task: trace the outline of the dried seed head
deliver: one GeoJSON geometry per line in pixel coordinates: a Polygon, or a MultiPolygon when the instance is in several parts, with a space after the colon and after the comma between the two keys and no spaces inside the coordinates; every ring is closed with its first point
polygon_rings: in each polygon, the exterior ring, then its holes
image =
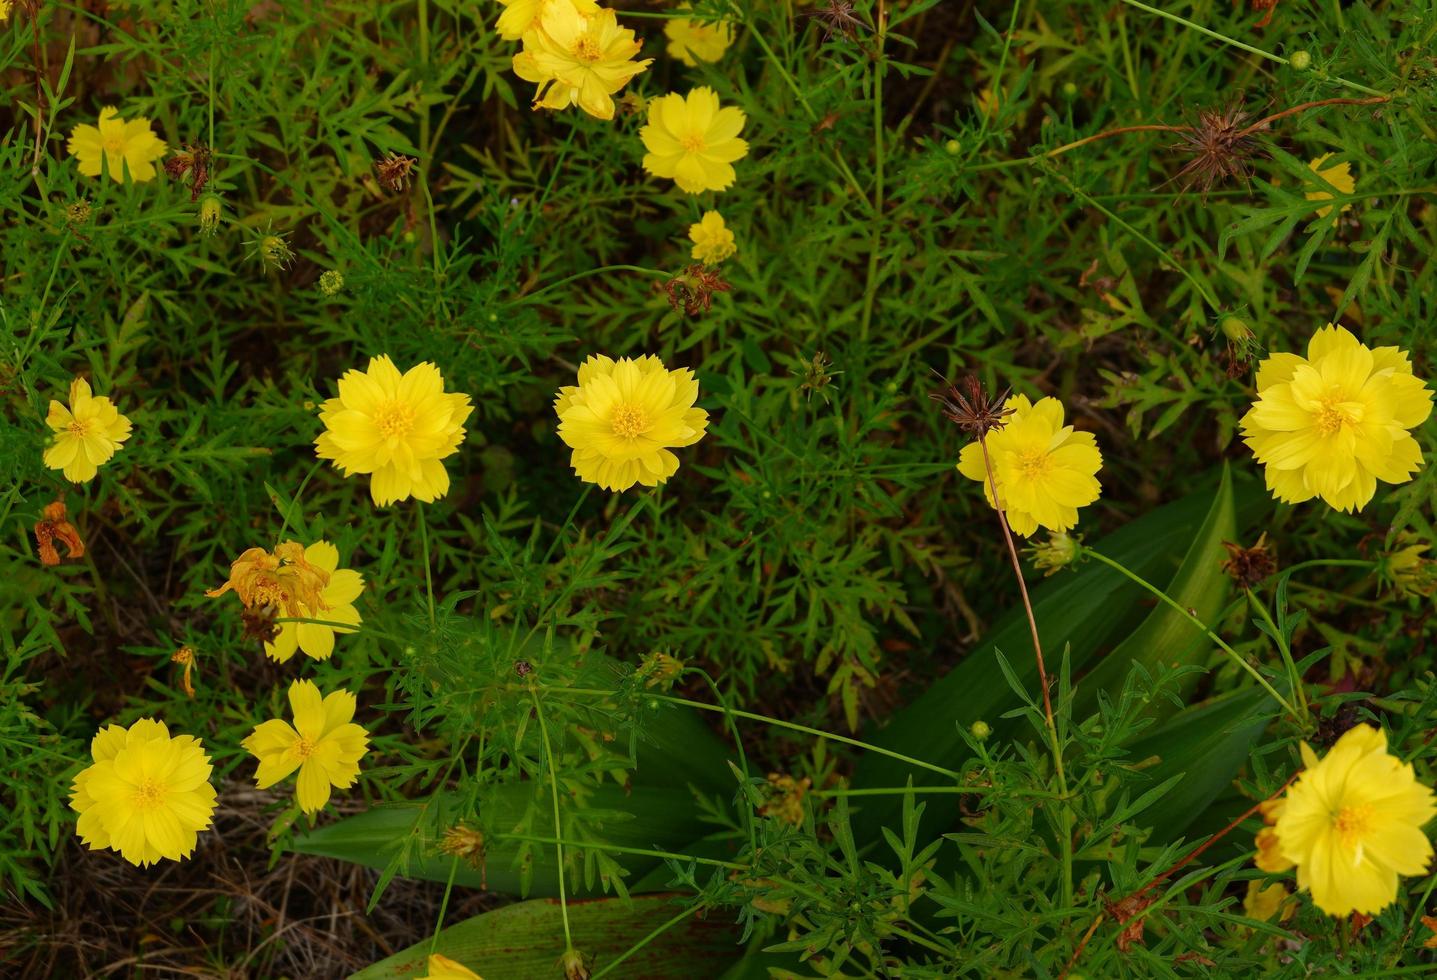
{"type": "Polygon", "coordinates": [[[185,143],[182,150],[165,162],[164,167],[166,174],[176,180],[183,179],[188,172],[190,175],[191,202],[198,200],[209,180],[209,168],[213,155],[210,148],[200,143],[185,143]]]}
{"type": "Polygon", "coordinates": [[[1272,575],[1276,569],[1275,558],[1267,546],[1264,532],[1252,547],[1246,548],[1231,542],[1223,542],[1223,547],[1227,550],[1229,557],[1222,564],[1223,569],[1242,589],[1251,588],[1272,575]]]}
{"type": "Polygon", "coordinates": [[[665,287],[671,308],[681,310],[688,316],[694,316],[711,309],[714,292],[729,292],[732,285],[722,279],[718,272],[706,270],[702,263],[688,266],[684,273],[668,281],[665,287]]]}
{"type": "Polygon", "coordinates": [[[1249,160],[1260,150],[1260,144],[1246,128],[1251,117],[1236,101],[1221,110],[1199,109],[1196,119],[1173,146],[1190,154],[1191,158],[1176,176],[1185,181],[1185,190],[1199,188],[1204,195],[1217,183],[1234,178],[1247,182],[1253,176],[1249,160]]]}
{"type": "Polygon", "coordinates": [[[808,12],[804,15],[822,24],[825,41],[840,34],[849,40],[855,40],[857,32],[864,24],[853,14],[854,6],[850,0],[827,0],[820,9],[808,12]]]}
{"type": "Polygon", "coordinates": [[[411,172],[416,163],[417,159],[391,153],[384,158],[375,161],[376,170],[381,184],[393,191],[403,190],[408,184],[411,172]]]}
{"type": "Polygon", "coordinates": [[[275,622],[279,611],[273,604],[260,607],[246,607],[241,611],[242,633],[245,638],[271,644],[280,634],[280,626],[275,622]]]}
{"type": "Polygon", "coordinates": [[[981,439],[989,432],[1002,427],[1006,418],[1014,410],[1004,407],[1009,394],[1007,388],[997,398],[990,398],[977,377],[969,374],[957,384],[946,382],[943,388],[928,395],[930,399],[939,403],[945,416],[970,436],[981,439]]]}
{"type": "Polygon", "coordinates": [[[485,859],[486,842],[484,834],[479,830],[460,824],[446,829],[439,844],[439,849],[442,853],[462,859],[472,867],[479,868],[485,859]]]}

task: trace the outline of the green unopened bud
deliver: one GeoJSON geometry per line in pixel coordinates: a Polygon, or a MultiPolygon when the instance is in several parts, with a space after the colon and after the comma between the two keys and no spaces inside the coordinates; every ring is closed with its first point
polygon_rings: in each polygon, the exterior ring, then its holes
{"type": "Polygon", "coordinates": [[[1078,88],[1075,83],[1070,81],[1064,83],[1061,90],[1064,97],[1070,100],[1074,99],[1078,94],[1078,88]]]}
{"type": "Polygon", "coordinates": [[[560,965],[566,980],[588,980],[591,976],[591,962],[589,958],[577,950],[571,948],[566,950],[560,959],[560,965]]]}
{"type": "Polygon", "coordinates": [[[333,296],[341,291],[344,285],[344,276],[336,270],[331,269],[324,272],[320,277],[318,285],[321,292],[327,296],[333,296]]]}
{"type": "Polygon", "coordinates": [[[1048,539],[1045,543],[1035,545],[1026,551],[1032,556],[1035,566],[1039,569],[1044,570],[1046,575],[1051,575],[1063,568],[1073,564],[1079,559],[1081,552],[1081,537],[1069,535],[1065,532],[1050,532],[1048,539]]]}
{"type": "Polygon", "coordinates": [[[1254,339],[1254,334],[1250,327],[1241,319],[1235,316],[1227,316],[1221,321],[1220,328],[1225,337],[1234,343],[1245,343],[1254,339]]]}
{"type": "Polygon", "coordinates": [[[267,271],[286,268],[293,262],[294,254],[282,233],[275,233],[267,230],[262,235],[248,242],[250,258],[258,260],[267,271]]]}
{"type": "Polygon", "coordinates": [[[198,218],[201,235],[207,237],[213,236],[217,232],[222,212],[222,201],[216,194],[206,194],[199,203],[198,218]]]}
{"type": "Polygon", "coordinates": [[[950,155],[957,155],[961,149],[961,145],[957,139],[949,139],[944,145],[945,152],[950,155]]]}
{"type": "Polygon", "coordinates": [[[1307,50],[1299,50],[1290,54],[1289,61],[1289,65],[1295,70],[1300,71],[1304,71],[1310,68],[1312,64],[1312,56],[1307,50]]]}
{"type": "Polygon", "coordinates": [[[990,737],[992,733],[991,726],[984,721],[979,720],[972,723],[970,727],[970,734],[976,741],[984,741],[990,737]]]}

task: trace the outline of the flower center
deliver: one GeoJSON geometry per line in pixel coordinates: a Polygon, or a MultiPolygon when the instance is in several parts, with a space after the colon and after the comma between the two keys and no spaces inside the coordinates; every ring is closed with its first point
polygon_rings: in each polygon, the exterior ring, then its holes
{"type": "Polygon", "coordinates": [[[1369,833],[1373,812],[1372,806],[1367,804],[1344,807],[1337,812],[1333,818],[1332,827],[1342,845],[1348,849],[1357,849],[1357,860],[1361,861],[1362,840],[1369,833]]]}
{"type": "Polygon", "coordinates": [[[1360,409],[1352,405],[1341,390],[1335,390],[1320,400],[1314,415],[1314,424],[1321,436],[1330,436],[1336,434],[1346,425],[1354,424],[1361,421],[1362,413],[1360,409]]]}
{"type": "Polygon", "coordinates": [[[152,778],[145,778],[137,786],[133,795],[133,804],[140,809],[151,809],[159,806],[164,802],[165,794],[165,787],[158,781],[152,778]]]}
{"type": "Polygon", "coordinates": [[[407,435],[412,431],[415,421],[415,412],[412,406],[403,402],[393,401],[380,406],[373,417],[374,423],[385,438],[400,438],[407,435]]]}
{"type": "Polygon", "coordinates": [[[682,147],[687,151],[691,153],[698,153],[703,152],[706,148],[706,142],[703,134],[699,133],[690,133],[681,137],[679,141],[682,147]]]}
{"type": "Polygon", "coordinates": [[[1025,479],[1032,480],[1046,475],[1050,468],[1050,461],[1047,453],[1039,451],[1019,452],[1016,463],[1019,474],[1025,479]]]}
{"type": "Polygon", "coordinates": [[[294,745],[294,752],[302,759],[306,759],[312,755],[316,748],[316,744],[307,738],[301,737],[294,745]]]}
{"type": "Polygon", "coordinates": [[[124,152],[125,148],[125,140],[123,136],[114,136],[103,140],[104,149],[110,152],[119,154],[124,152]]]}
{"type": "Polygon", "coordinates": [[[592,36],[586,35],[578,40],[575,52],[576,57],[581,61],[592,63],[598,61],[602,55],[602,51],[597,41],[592,36]]]}
{"type": "Polygon", "coordinates": [[[272,605],[283,606],[287,604],[289,599],[288,591],[277,581],[262,581],[257,583],[253,591],[253,606],[260,607],[272,605]]]}
{"type": "Polygon", "coordinates": [[[621,405],[615,409],[611,419],[611,427],[614,434],[624,439],[634,439],[648,430],[650,424],[647,414],[641,407],[629,405],[621,405]]]}
{"type": "Polygon", "coordinates": [[[87,420],[74,419],[67,427],[66,431],[71,435],[78,438],[83,438],[88,435],[92,424],[87,420]]]}

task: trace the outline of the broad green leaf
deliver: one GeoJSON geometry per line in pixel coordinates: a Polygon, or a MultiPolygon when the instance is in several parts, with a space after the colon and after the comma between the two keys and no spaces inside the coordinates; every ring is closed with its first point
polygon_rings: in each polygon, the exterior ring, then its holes
{"type": "MultiPolygon", "coordinates": [[[[488,980],[531,980],[564,975],[557,962],[564,952],[564,925],[559,902],[545,899],[521,902],[478,915],[441,931],[431,949],[461,963],[488,980]]],[[[744,953],[730,915],[690,916],[654,937],[613,970],[612,977],[683,977],[698,980],[720,977],[744,953]]],[[[604,968],[682,910],[682,900],[670,895],[649,895],[630,900],[606,899],[568,902],[568,923],[575,949],[586,955],[595,970],[604,968]]],[[[405,980],[426,975],[431,942],[423,941],[352,975],[351,980],[405,980]]]]}

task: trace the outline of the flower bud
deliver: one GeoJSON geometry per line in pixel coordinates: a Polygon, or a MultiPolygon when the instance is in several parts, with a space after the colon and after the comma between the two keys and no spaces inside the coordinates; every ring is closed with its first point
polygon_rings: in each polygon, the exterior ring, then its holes
{"type": "Polygon", "coordinates": [[[1077,97],[1079,90],[1075,83],[1068,81],[1063,84],[1061,91],[1063,96],[1067,99],[1071,100],[1077,97]]]}
{"type": "Polygon", "coordinates": [[[991,726],[983,720],[976,720],[970,727],[970,735],[977,741],[985,741],[991,736],[992,732],[991,726]]]}
{"type": "Polygon", "coordinates": [[[1234,344],[1244,344],[1256,338],[1250,327],[1241,319],[1235,316],[1227,316],[1221,321],[1220,328],[1225,337],[1234,344]]]}
{"type": "Polygon", "coordinates": [[[949,139],[944,145],[945,152],[950,155],[957,155],[961,149],[961,145],[957,139],[949,139]]]}
{"type": "Polygon", "coordinates": [[[326,296],[334,296],[342,290],[344,285],[344,276],[336,270],[331,269],[324,272],[319,279],[319,289],[326,296]]]}
{"type": "Polygon", "coordinates": [[[1051,575],[1063,568],[1073,564],[1079,559],[1081,551],[1079,536],[1071,536],[1065,532],[1050,532],[1047,542],[1027,549],[1038,569],[1044,570],[1046,575],[1051,575]]]}
{"type": "Polygon", "coordinates": [[[198,215],[200,234],[205,237],[213,236],[217,231],[221,219],[222,201],[217,195],[207,194],[200,201],[198,215]]]}
{"type": "Polygon", "coordinates": [[[1312,56],[1307,50],[1297,50],[1289,58],[1289,65],[1295,70],[1300,71],[1304,71],[1310,68],[1312,64],[1312,56]]]}

